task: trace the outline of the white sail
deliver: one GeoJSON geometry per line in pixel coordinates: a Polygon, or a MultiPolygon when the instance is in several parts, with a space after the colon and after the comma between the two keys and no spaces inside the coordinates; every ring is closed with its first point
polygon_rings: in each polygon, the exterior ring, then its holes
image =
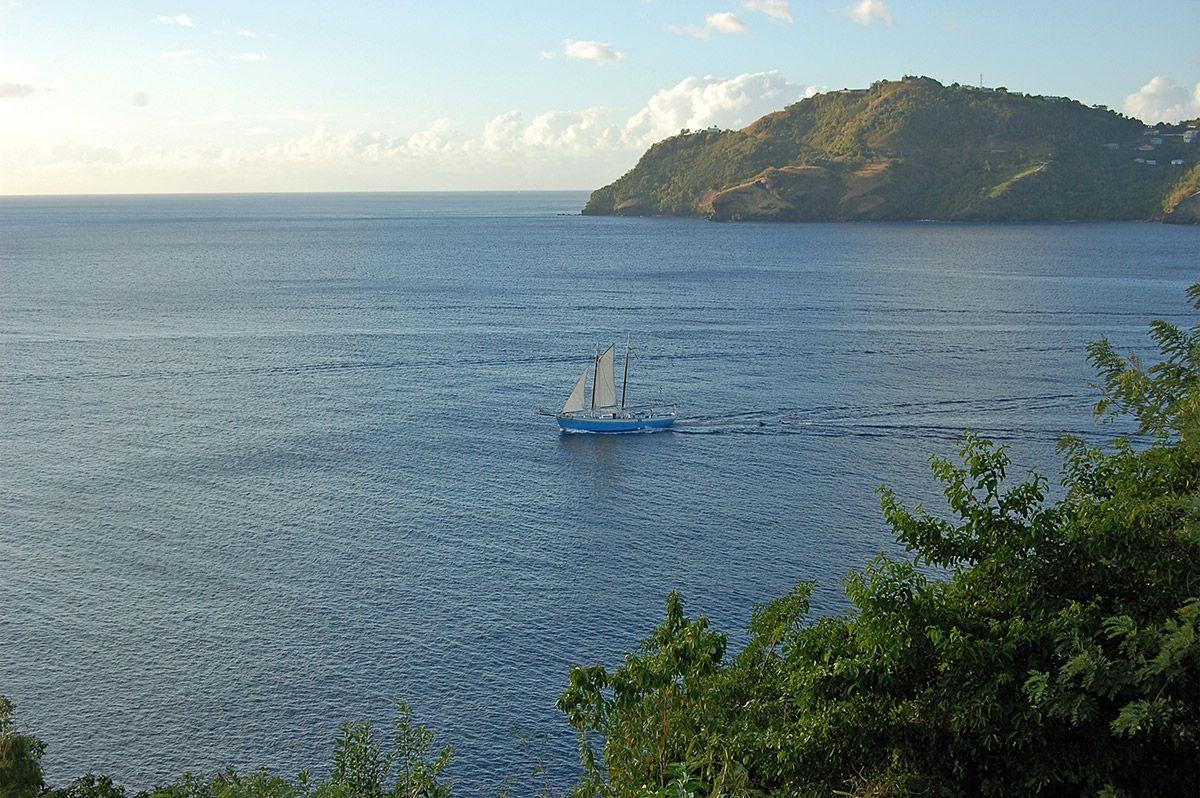
{"type": "Polygon", "coordinates": [[[593,404],[595,408],[609,408],[616,405],[616,399],[614,365],[615,346],[611,346],[597,359],[596,370],[596,378],[593,393],[593,404]]]}
{"type": "Polygon", "coordinates": [[[578,380],[562,409],[562,413],[571,413],[583,410],[585,406],[584,399],[586,381],[590,370],[586,367],[583,373],[578,380]]]}

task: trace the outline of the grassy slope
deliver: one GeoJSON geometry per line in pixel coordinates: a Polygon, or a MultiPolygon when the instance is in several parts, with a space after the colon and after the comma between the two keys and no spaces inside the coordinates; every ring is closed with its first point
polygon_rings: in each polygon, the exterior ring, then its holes
{"type": "Polygon", "coordinates": [[[1163,215],[1163,199],[1182,175],[1167,163],[1171,157],[1197,158],[1200,147],[1171,139],[1147,156],[1159,159],[1157,168],[1135,163],[1136,146],[1144,142],[1142,123],[1073,101],[976,90],[921,78],[878,82],[868,89],[821,94],[764,117],[741,131],[703,132],[672,137],[652,146],[632,171],[592,195],[584,213],[640,215],[701,215],[713,218],[836,219],[1149,219],[1163,215]],[[1106,149],[1108,141],[1122,144],[1118,151],[1106,149]]]}
{"type": "Polygon", "coordinates": [[[1200,162],[1189,170],[1175,185],[1171,191],[1163,201],[1163,210],[1166,220],[1170,221],[1193,222],[1200,221],[1200,162]]]}

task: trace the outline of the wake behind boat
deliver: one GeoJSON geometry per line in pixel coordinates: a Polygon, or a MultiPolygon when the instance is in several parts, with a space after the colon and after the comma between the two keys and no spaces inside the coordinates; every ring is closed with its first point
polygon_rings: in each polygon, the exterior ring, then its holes
{"type": "Polygon", "coordinates": [[[563,430],[573,432],[614,433],[661,430],[669,427],[675,422],[677,415],[675,406],[627,406],[630,360],[637,355],[627,343],[620,403],[617,402],[615,379],[615,345],[611,345],[602,353],[594,356],[592,364],[587,367],[577,381],[570,395],[559,412],[541,411],[544,415],[553,415],[563,430]],[[586,391],[589,377],[592,377],[589,403],[586,391]]]}

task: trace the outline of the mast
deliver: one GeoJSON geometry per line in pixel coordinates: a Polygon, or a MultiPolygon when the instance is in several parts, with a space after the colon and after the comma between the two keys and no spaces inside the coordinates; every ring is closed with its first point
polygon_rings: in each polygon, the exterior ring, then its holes
{"type": "Polygon", "coordinates": [[[629,340],[627,337],[627,347],[625,360],[621,399],[621,410],[623,411],[626,406],[626,395],[628,382],[629,364],[631,349],[629,340]]]}
{"type": "Polygon", "coordinates": [[[594,344],[593,382],[593,386],[591,394],[591,409],[594,416],[595,406],[595,401],[596,381],[599,375],[599,356],[596,351],[596,347],[594,344]]]}

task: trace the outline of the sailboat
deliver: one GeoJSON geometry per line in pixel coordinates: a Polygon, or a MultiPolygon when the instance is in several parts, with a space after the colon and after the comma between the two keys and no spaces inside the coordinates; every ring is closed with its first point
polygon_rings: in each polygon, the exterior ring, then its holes
{"type": "Polygon", "coordinates": [[[559,425],[564,431],[602,433],[612,433],[661,430],[671,426],[675,422],[677,414],[675,406],[629,406],[626,401],[628,392],[630,359],[636,356],[630,345],[626,346],[623,378],[619,404],[616,395],[615,372],[615,344],[593,357],[593,362],[584,369],[560,412],[542,411],[548,415],[554,415],[559,425]],[[592,376],[590,402],[587,401],[586,390],[589,377],[592,376]]]}

